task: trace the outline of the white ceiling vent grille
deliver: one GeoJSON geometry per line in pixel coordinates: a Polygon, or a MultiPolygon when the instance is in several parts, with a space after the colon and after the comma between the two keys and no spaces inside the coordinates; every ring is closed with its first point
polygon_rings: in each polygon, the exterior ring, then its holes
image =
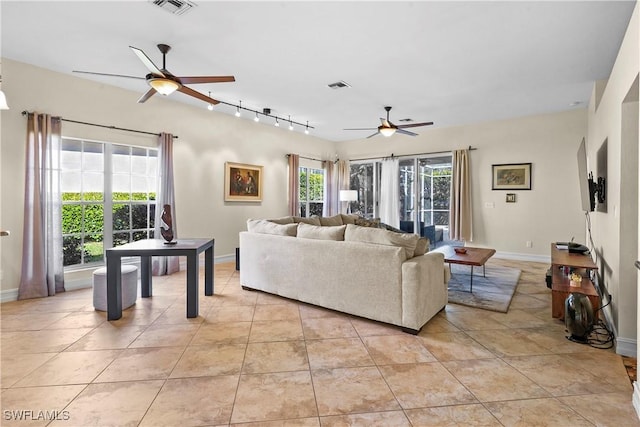
{"type": "Polygon", "coordinates": [[[185,0],[150,0],[150,2],[168,12],[177,15],[182,15],[186,13],[196,6],[196,4],[192,2],[185,0]]]}

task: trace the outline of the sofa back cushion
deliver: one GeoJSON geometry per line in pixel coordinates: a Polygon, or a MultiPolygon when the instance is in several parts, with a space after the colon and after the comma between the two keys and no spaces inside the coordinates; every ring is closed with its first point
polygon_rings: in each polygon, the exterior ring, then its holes
{"type": "Polygon", "coordinates": [[[320,218],[316,216],[308,217],[302,217],[294,216],[293,219],[295,223],[304,223],[312,225],[319,226],[321,225],[320,218]]]}
{"type": "Polygon", "coordinates": [[[423,255],[428,252],[429,243],[429,239],[428,239],[424,237],[420,237],[417,241],[416,247],[414,252],[414,256],[419,256],[423,255]]]}
{"type": "Polygon", "coordinates": [[[395,246],[404,248],[407,259],[413,258],[418,239],[417,235],[405,233],[397,233],[377,228],[357,226],[357,225],[348,224],[346,227],[344,241],[353,241],[391,246],[395,246]]]}
{"type": "Polygon", "coordinates": [[[260,220],[249,219],[247,222],[247,228],[249,232],[256,233],[278,235],[296,237],[298,224],[293,223],[289,224],[279,224],[266,220],[260,220]]]}
{"type": "Polygon", "coordinates": [[[287,216],[283,217],[276,218],[270,219],[267,220],[269,221],[278,224],[290,224],[294,223],[293,217],[291,216],[287,216]]]}
{"type": "Polygon", "coordinates": [[[320,217],[319,219],[322,226],[340,226],[344,224],[341,213],[330,217],[320,217]]]}
{"type": "Polygon", "coordinates": [[[316,226],[303,223],[299,223],[298,226],[297,237],[300,238],[323,240],[343,241],[346,227],[345,225],[337,226],[316,226]]]}
{"type": "Polygon", "coordinates": [[[348,224],[355,224],[356,219],[360,218],[359,217],[359,215],[355,214],[340,214],[341,218],[342,218],[343,224],[347,225],[348,224]]]}

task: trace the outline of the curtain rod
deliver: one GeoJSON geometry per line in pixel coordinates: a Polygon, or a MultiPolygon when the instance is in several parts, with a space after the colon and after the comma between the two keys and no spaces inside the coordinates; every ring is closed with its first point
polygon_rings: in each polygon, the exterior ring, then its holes
{"type": "MultiPolygon", "coordinates": [[[[408,157],[409,157],[425,155],[432,155],[450,153],[453,151],[441,151],[439,152],[416,153],[410,154],[403,154],[399,156],[394,155],[393,153],[389,156],[386,157],[382,156],[354,159],[350,159],[350,161],[355,161],[374,160],[384,158],[408,157]]],[[[468,150],[471,151],[477,150],[477,148],[472,148],[474,147],[470,146],[469,145],[468,150]]]]}
{"type": "MultiPolygon", "coordinates": [[[[327,160],[324,160],[308,157],[300,155],[298,155],[298,157],[304,159],[309,160],[323,162],[327,160]]],[[[291,154],[286,154],[285,157],[289,158],[291,154]]]]}
{"type": "MultiPolygon", "coordinates": [[[[160,134],[151,132],[137,130],[106,125],[92,123],[67,119],[60,117],[60,120],[73,123],[85,125],[105,128],[115,130],[119,130],[149,135],[160,136],[160,134]]],[[[23,116],[33,113],[25,110],[21,112],[23,116]]],[[[178,136],[173,135],[173,139],[178,139],[178,136]]]]}

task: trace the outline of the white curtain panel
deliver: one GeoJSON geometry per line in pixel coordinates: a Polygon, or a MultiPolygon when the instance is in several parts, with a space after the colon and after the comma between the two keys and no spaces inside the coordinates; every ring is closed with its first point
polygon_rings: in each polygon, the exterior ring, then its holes
{"type": "Polygon", "coordinates": [[[21,276],[18,293],[18,299],[24,299],[51,296],[64,291],[63,251],[61,209],[60,171],[61,119],[45,114],[29,113],[27,120],[26,162],[23,241],[21,276]]]}
{"type": "MultiPolygon", "coordinates": [[[[158,140],[159,155],[158,162],[158,189],[156,201],[154,237],[157,239],[162,239],[160,228],[162,225],[161,217],[164,205],[171,205],[172,226],[174,239],[178,239],[174,183],[173,156],[173,134],[161,133],[158,140]]],[[[168,275],[176,272],[180,270],[179,257],[175,256],[163,256],[161,257],[153,257],[152,266],[152,276],[168,275]]]]}
{"type": "Polygon", "coordinates": [[[400,224],[399,205],[400,200],[399,179],[399,160],[396,158],[383,159],[381,170],[380,208],[380,218],[381,222],[392,226],[398,228],[400,224]]]}
{"type": "Polygon", "coordinates": [[[339,207],[339,212],[334,213],[347,213],[347,202],[339,202],[339,196],[340,190],[350,190],[350,162],[347,160],[338,160],[336,163],[337,172],[336,181],[336,190],[334,194],[335,202],[339,207]]]}
{"type": "Polygon", "coordinates": [[[338,204],[336,192],[338,187],[335,183],[335,170],[333,161],[323,161],[324,174],[324,189],[323,212],[324,217],[332,216],[338,213],[338,204]]]}
{"type": "Polygon", "coordinates": [[[299,204],[299,155],[295,154],[288,154],[288,193],[289,211],[289,215],[294,216],[300,215],[299,204]]]}

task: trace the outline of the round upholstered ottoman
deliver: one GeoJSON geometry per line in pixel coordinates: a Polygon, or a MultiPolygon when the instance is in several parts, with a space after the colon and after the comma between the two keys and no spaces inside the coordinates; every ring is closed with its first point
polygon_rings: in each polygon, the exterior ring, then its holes
{"type": "MultiPolygon", "coordinates": [[[[137,297],[137,267],[132,265],[121,265],[121,282],[122,308],[123,310],[135,304],[137,297]]],[[[97,269],[93,273],[93,305],[96,310],[107,311],[107,288],[106,283],[107,269],[105,267],[97,269]]]]}

